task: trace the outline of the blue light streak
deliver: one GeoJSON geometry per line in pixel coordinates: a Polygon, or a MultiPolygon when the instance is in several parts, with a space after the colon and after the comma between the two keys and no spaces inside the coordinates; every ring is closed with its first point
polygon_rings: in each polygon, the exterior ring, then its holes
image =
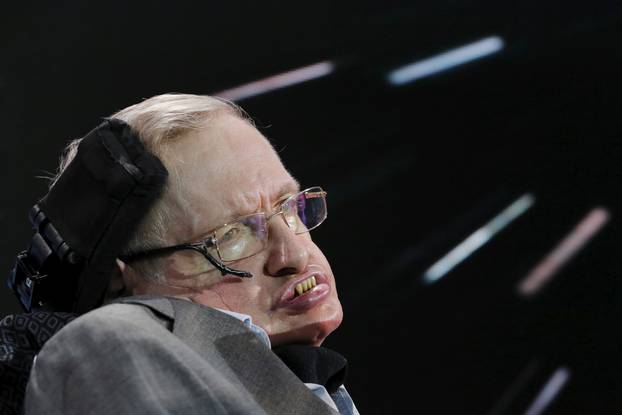
{"type": "Polygon", "coordinates": [[[387,77],[390,84],[397,86],[401,86],[417,80],[449,69],[484,57],[495,53],[503,49],[504,45],[503,39],[497,36],[491,36],[469,44],[450,50],[429,58],[401,67],[390,72],[387,77]]]}

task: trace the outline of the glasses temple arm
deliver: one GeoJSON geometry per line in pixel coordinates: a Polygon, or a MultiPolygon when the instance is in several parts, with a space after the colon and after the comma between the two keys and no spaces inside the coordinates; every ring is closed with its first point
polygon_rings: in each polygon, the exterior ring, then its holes
{"type": "Polygon", "coordinates": [[[122,261],[127,263],[131,261],[143,258],[165,254],[185,249],[189,249],[194,250],[200,253],[216,268],[220,271],[223,276],[229,274],[244,278],[253,278],[252,274],[248,272],[234,269],[228,267],[217,260],[209,254],[203,245],[191,244],[182,244],[173,246],[153,249],[151,250],[128,254],[119,256],[122,261]]]}
{"type": "Polygon", "coordinates": [[[220,271],[223,276],[229,274],[240,277],[245,278],[251,278],[253,277],[252,273],[244,271],[238,270],[228,267],[222,263],[217,260],[204,249],[205,248],[190,245],[191,249],[193,249],[199,252],[216,268],[220,271]]]}
{"type": "Polygon", "coordinates": [[[150,257],[162,255],[174,252],[182,249],[186,249],[189,247],[186,245],[176,245],[172,246],[160,248],[156,248],[148,250],[136,252],[131,253],[123,255],[119,255],[119,259],[126,263],[133,261],[150,257]]]}

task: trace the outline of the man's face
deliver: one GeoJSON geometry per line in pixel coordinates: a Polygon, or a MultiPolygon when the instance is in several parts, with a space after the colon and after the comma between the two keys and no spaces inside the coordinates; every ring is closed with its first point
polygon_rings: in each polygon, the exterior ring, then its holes
{"type": "MultiPolygon", "coordinates": [[[[172,254],[163,261],[169,284],[174,287],[168,294],[188,298],[197,303],[250,315],[255,323],[266,330],[273,344],[298,343],[318,345],[342,322],[342,312],[333,275],[327,260],[321,251],[313,242],[309,233],[295,235],[279,214],[268,221],[269,237],[266,249],[254,256],[229,264],[232,268],[253,273],[253,278],[223,276],[198,253],[191,251],[182,251],[172,254]],[[314,275],[318,286],[293,300],[296,283],[314,275]]],[[[216,228],[241,216],[259,212],[273,212],[283,200],[299,191],[297,183],[287,171],[269,142],[253,127],[244,121],[229,115],[222,115],[210,121],[208,128],[189,135],[173,145],[170,153],[183,181],[183,200],[179,200],[191,214],[182,216],[170,235],[171,243],[195,242],[205,238],[216,228]]],[[[167,294],[166,289],[152,287],[143,290],[167,294]]]]}

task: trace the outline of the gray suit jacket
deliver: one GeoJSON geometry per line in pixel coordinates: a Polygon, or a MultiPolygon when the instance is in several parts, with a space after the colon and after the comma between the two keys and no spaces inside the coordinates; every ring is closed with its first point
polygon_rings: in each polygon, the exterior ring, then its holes
{"type": "Polygon", "coordinates": [[[183,300],[163,297],[131,297],[95,310],[71,322],[46,343],[36,359],[27,387],[25,405],[26,414],[261,414],[336,414],[331,408],[318,398],[239,320],[218,311],[183,300]]]}

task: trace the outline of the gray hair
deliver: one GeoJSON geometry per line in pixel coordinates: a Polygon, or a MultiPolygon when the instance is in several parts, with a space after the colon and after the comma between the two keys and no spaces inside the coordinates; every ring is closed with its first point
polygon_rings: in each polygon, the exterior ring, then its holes
{"type": "MultiPolygon", "coordinates": [[[[252,124],[250,117],[236,104],[221,98],[203,95],[169,93],[155,96],[116,112],[110,117],[124,121],[135,131],[145,147],[162,161],[169,172],[169,178],[162,195],[154,204],[142,220],[131,238],[121,252],[123,254],[164,246],[167,242],[166,235],[175,218],[184,213],[185,203],[184,181],[180,174],[178,166],[167,150],[171,143],[190,132],[205,128],[205,123],[218,114],[227,114],[236,116],[252,124]]],[[[165,282],[158,259],[141,261],[131,266],[146,278],[155,282],[165,282]]],[[[64,152],[56,176],[52,179],[51,188],[75,156],[81,139],[77,139],[69,143],[64,152]]]]}

